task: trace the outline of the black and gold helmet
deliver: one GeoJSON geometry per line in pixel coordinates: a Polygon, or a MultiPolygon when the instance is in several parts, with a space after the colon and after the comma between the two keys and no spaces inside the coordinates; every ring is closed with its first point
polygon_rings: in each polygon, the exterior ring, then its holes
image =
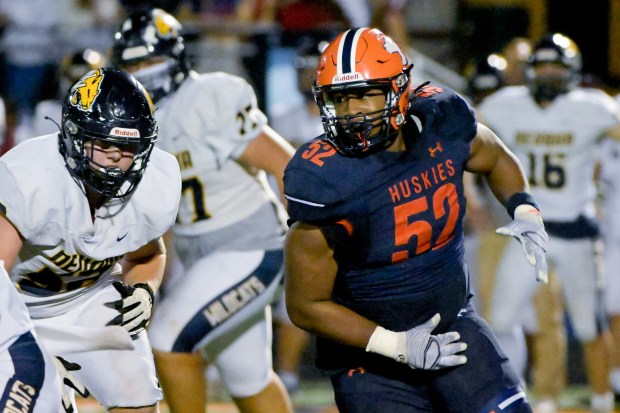
{"type": "Polygon", "coordinates": [[[158,131],[154,115],[154,106],[148,93],[140,83],[128,73],[117,69],[103,68],[89,71],[71,86],[63,102],[59,149],[72,176],[85,187],[107,198],[125,198],[135,190],[144,172],[157,137],[158,131]],[[108,167],[95,163],[85,149],[85,143],[92,140],[130,147],[134,154],[133,163],[126,172],[117,167],[108,167]]]}
{"type": "Polygon", "coordinates": [[[181,36],[182,26],[176,18],[162,9],[156,8],[152,9],[140,9],[132,14],[123,22],[119,31],[115,34],[111,57],[112,63],[115,67],[129,71],[140,81],[149,92],[155,101],[160,99],[177,88],[187,75],[189,69],[183,37],[181,36]],[[144,68],[137,68],[141,63],[152,60],[157,57],[161,58],[159,62],[144,68]]]}
{"type": "Polygon", "coordinates": [[[581,79],[582,59],[580,51],[575,42],[568,37],[560,33],[550,33],[543,37],[535,46],[533,51],[528,60],[528,67],[526,73],[528,85],[532,94],[538,101],[545,100],[551,100],[560,95],[566,93],[579,84],[581,79]],[[536,66],[549,63],[556,64],[565,69],[562,75],[552,77],[544,76],[538,76],[535,71],[536,66]]]}

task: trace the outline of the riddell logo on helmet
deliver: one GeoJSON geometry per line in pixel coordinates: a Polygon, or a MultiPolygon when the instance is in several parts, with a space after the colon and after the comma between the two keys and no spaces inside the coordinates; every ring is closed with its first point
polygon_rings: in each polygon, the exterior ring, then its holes
{"type": "Polygon", "coordinates": [[[348,73],[339,75],[335,75],[333,78],[332,83],[339,83],[348,82],[352,81],[363,80],[363,78],[361,74],[357,72],[353,73],[348,73]]]}
{"type": "Polygon", "coordinates": [[[136,129],[131,129],[125,128],[115,127],[111,130],[110,134],[111,136],[128,137],[140,137],[140,132],[136,129]]]}

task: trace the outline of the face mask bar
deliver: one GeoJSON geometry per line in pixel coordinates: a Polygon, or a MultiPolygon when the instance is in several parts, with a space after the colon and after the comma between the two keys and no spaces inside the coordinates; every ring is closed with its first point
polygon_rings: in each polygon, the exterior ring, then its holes
{"type": "Polygon", "coordinates": [[[346,156],[358,157],[372,153],[376,150],[389,146],[397,136],[397,130],[391,125],[391,118],[399,115],[398,101],[402,92],[400,89],[396,94],[391,88],[391,79],[381,79],[376,81],[339,87],[331,85],[315,88],[315,98],[320,108],[322,120],[327,139],[339,152],[346,156]],[[379,88],[385,91],[386,101],[385,107],[379,110],[361,114],[337,116],[332,98],[333,94],[349,90],[359,91],[360,95],[369,90],[379,88]]]}
{"type": "Polygon", "coordinates": [[[117,198],[124,199],[134,191],[142,176],[155,143],[157,135],[140,138],[140,143],[129,138],[87,133],[79,129],[77,125],[70,123],[62,133],[65,142],[71,142],[71,147],[65,149],[70,151],[67,164],[70,173],[85,185],[95,192],[107,198],[117,198]],[[129,169],[124,172],[119,167],[107,167],[94,161],[94,146],[88,151],[84,143],[89,141],[100,141],[114,145],[131,147],[134,154],[132,163],[129,169]]]}
{"type": "Polygon", "coordinates": [[[168,58],[166,61],[155,64],[151,66],[142,68],[134,72],[133,75],[144,87],[151,95],[155,102],[173,91],[174,85],[173,81],[174,65],[176,64],[173,59],[168,58]]]}

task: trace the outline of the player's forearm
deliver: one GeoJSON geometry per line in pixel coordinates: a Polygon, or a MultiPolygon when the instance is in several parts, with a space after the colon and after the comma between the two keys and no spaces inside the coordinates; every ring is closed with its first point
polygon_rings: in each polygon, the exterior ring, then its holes
{"type": "Polygon", "coordinates": [[[145,283],[149,285],[154,292],[158,290],[162,280],[166,265],[166,250],[162,240],[158,239],[151,242],[135,252],[125,256],[122,262],[123,272],[123,280],[126,285],[133,285],[139,283],[145,283]]]}
{"type": "Polygon", "coordinates": [[[365,349],[373,332],[376,328],[377,324],[363,317],[349,309],[338,304],[332,301],[326,301],[302,305],[293,296],[290,301],[287,293],[287,309],[292,322],[299,327],[314,334],[327,338],[340,343],[365,349]]]}
{"type": "Polygon", "coordinates": [[[499,157],[495,166],[486,177],[490,188],[498,200],[503,204],[513,195],[520,192],[529,192],[529,185],[523,172],[521,165],[515,157],[510,153],[504,153],[499,157]]]}
{"type": "Polygon", "coordinates": [[[149,285],[154,292],[158,290],[162,280],[165,267],[166,258],[165,254],[158,254],[153,256],[149,260],[137,263],[129,263],[129,270],[124,270],[124,282],[128,285],[134,285],[138,283],[145,283],[149,285]]]}

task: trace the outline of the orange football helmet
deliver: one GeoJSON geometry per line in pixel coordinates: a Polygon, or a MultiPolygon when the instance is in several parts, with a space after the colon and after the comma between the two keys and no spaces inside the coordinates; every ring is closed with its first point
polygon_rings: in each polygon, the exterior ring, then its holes
{"type": "Polygon", "coordinates": [[[317,69],[317,77],[314,89],[315,99],[320,108],[322,120],[327,139],[339,152],[347,156],[360,156],[388,146],[395,140],[399,128],[405,123],[410,91],[410,72],[413,66],[395,42],[379,30],[371,28],[359,28],[345,31],[334,39],[322,53],[317,69]],[[386,105],[382,110],[356,115],[337,116],[332,95],[351,89],[359,90],[382,88],[386,95],[386,105]]]}

